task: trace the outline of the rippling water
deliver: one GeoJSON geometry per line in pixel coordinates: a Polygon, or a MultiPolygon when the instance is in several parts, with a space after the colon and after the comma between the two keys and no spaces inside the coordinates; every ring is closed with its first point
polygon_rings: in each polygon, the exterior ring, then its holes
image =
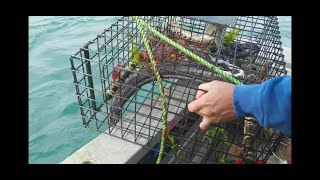
{"type": "Polygon", "coordinates": [[[291,16],[280,16],[278,17],[279,21],[279,25],[281,38],[283,45],[284,52],[283,50],[283,52],[285,56],[285,58],[284,58],[286,62],[290,62],[291,64],[291,27],[292,29],[291,22],[291,16]]]}
{"type": "MultiPolygon", "coordinates": [[[[113,23],[120,17],[110,16],[93,16],[89,17],[65,16],[43,16],[39,17],[29,17],[29,163],[58,163],[87,143],[99,133],[84,129],[81,122],[79,109],[75,93],[74,85],[72,84],[73,78],[70,69],[70,65],[69,56],[74,53],[87,42],[94,38],[113,23]]],[[[281,35],[285,48],[285,53],[291,52],[291,17],[279,17],[281,35]]]]}

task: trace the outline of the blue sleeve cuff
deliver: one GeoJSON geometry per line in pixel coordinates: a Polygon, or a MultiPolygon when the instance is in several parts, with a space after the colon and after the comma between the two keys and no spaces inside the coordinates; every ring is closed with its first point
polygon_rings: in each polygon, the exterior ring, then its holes
{"type": "Polygon", "coordinates": [[[260,85],[236,85],[233,95],[233,101],[234,109],[235,113],[238,118],[243,118],[248,116],[252,116],[256,117],[259,115],[257,114],[252,114],[258,111],[254,111],[254,109],[258,109],[257,105],[260,105],[259,100],[257,92],[258,92],[257,89],[259,86],[260,85]]]}
{"type": "Polygon", "coordinates": [[[291,77],[285,76],[280,77],[276,78],[266,81],[261,84],[251,85],[237,85],[234,90],[233,95],[233,101],[234,111],[237,117],[240,118],[251,116],[255,117],[257,121],[262,127],[267,128],[274,128],[283,132],[291,132],[291,77]]]}

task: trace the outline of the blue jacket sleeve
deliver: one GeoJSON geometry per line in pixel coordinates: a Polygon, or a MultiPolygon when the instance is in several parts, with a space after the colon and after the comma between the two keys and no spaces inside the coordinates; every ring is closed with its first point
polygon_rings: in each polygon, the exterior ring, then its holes
{"type": "Polygon", "coordinates": [[[247,116],[254,116],[260,125],[265,128],[273,128],[281,131],[287,133],[291,133],[291,76],[282,76],[266,81],[260,84],[252,85],[236,85],[233,95],[233,101],[234,109],[235,113],[238,118],[243,118],[247,116]]]}

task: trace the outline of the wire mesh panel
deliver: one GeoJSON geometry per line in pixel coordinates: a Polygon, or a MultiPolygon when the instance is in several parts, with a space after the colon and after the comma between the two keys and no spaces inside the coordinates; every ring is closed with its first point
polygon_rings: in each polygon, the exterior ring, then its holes
{"type": "MultiPolygon", "coordinates": [[[[70,58],[76,93],[79,103],[82,121],[84,126],[93,130],[109,134],[151,149],[150,154],[151,162],[155,162],[158,153],[161,140],[162,120],[162,111],[160,94],[148,55],[146,51],[136,24],[132,17],[122,17],[113,25],[84,46],[70,58]]],[[[283,134],[271,129],[263,129],[251,118],[234,120],[228,123],[215,124],[207,132],[203,132],[198,128],[202,118],[197,114],[188,112],[187,107],[188,103],[194,100],[197,88],[201,83],[209,82],[214,80],[227,81],[220,76],[180,51],[148,32],[148,43],[151,47],[165,90],[166,100],[168,108],[167,138],[164,157],[161,163],[234,163],[238,160],[245,160],[252,163],[261,162],[266,163],[283,134]]],[[[144,16],[140,18],[171,39],[246,84],[256,84],[275,77],[286,74],[284,58],[282,51],[278,23],[276,17],[247,16],[238,18],[235,27],[229,27],[217,24],[209,24],[205,22],[187,17],[165,16],[144,16]]]]}

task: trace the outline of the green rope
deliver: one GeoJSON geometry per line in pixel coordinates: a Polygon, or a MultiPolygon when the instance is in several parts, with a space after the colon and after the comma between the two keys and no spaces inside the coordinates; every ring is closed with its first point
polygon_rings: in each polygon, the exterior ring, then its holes
{"type": "Polygon", "coordinates": [[[150,48],[148,43],[144,32],[141,25],[141,21],[138,17],[134,16],[132,17],[136,20],[141,36],[142,34],[143,41],[147,51],[150,58],[151,63],[153,68],[154,73],[156,77],[160,92],[162,100],[163,119],[162,138],[160,150],[156,163],[159,164],[162,158],[164,151],[166,131],[167,121],[167,106],[165,97],[164,90],[160,76],[159,72],[156,66],[155,60],[154,59],[150,48]]]}

